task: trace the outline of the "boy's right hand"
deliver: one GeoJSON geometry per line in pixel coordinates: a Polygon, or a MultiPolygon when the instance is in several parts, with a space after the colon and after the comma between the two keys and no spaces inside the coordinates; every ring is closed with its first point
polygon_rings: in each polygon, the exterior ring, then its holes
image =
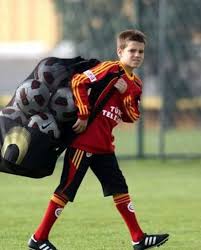
{"type": "Polygon", "coordinates": [[[119,79],[118,79],[116,83],[114,85],[117,90],[122,94],[124,94],[126,92],[127,88],[127,84],[125,80],[121,78],[119,79]]]}
{"type": "Polygon", "coordinates": [[[82,132],[86,129],[88,123],[88,119],[84,120],[82,120],[79,118],[78,118],[74,125],[72,126],[74,127],[72,127],[75,133],[78,134],[82,132]]]}

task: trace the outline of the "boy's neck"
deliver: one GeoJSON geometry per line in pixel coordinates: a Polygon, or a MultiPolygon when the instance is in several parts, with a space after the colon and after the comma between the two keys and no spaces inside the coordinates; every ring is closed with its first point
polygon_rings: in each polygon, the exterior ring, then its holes
{"type": "Polygon", "coordinates": [[[121,62],[122,65],[125,71],[131,76],[133,75],[133,71],[134,69],[126,65],[121,62]]]}

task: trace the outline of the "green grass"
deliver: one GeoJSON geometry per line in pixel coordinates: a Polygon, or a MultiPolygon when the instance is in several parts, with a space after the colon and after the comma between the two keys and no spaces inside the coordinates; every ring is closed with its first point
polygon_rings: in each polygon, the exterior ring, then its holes
{"type": "MultiPolygon", "coordinates": [[[[201,136],[200,129],[198,126],[197,128],[175,129],[171,129],[166,131],[164,136],[165,140],[165,154],[200,154],[201,144],[201,136]]],[[[137,148],[137,126],[130,124],[123,124],[115,129],[115,136],[117,148],[117,152],[120,156],[125,154],[131,155],[136,154],[137,148]]],[[[159,133],[160,133],[159,129],[155,128],[156,129],[145,129],[143,146],[144,144],[144,153],[159,155],[159,133]]]]}
{"type": "MultiPolygon", "coordinates": [[[[160,249],[169,250],[191,250],[200,249],[201,241],[200,235],[201,227],[200,221],[201,201],[200,197],[201,183],[201,161],[157,161],[121,161],[121,167],[126,177],[138,216],[141,225],[145,231],[149,233],[160,232],[169,232],[171,236],[169,241],[160,249]]],[[[51,235],[51,239],[60,250],[105,250],[121,250],[132,249],[130,243],[130,238],[127,230],[118,213],[115,209],[111,198],[102,198],[102,191],[98,182],[90,170],[89,171],[79,191],[74,203],[68,205],[53,229],[51,235]]],[[[59,180],[61,168],[60,163],[53,176],[38,180],[18,177],[0,173],[0,181],[1,185],[0,194],[1,198],[0,229],[0,250],[20,250],[27,249],[26,244],[27,240],[37,226],[48,202],[51,195],[59,180]]]]}

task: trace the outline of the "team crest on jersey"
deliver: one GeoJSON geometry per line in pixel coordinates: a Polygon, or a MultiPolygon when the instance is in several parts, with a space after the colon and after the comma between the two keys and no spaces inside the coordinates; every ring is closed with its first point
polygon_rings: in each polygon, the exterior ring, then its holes
{"type": "Polygon", "coordinates": [[[88,158],[92,156],[92,153],[87,152],[86,155],[87,159],[88,158]]]}
{"type": "Polygon", "coordinates": [[[91,70],[87,70],[85,71],[84,72],[84,73],[90,80],[92,82],[96,81],[97,79],[93,72],[91,70]]]}
{"type": "Polygon", "coordinates": [[[127,207],[130,212],[134,212],[134,208],[132,202],[130,202],[127,207]]]}
{"type": "Polygon", "coordinates": [[[64,208],[57,208],[55,211],[55,216],[58,218],[60,215],[63,209],[64,208]]]}

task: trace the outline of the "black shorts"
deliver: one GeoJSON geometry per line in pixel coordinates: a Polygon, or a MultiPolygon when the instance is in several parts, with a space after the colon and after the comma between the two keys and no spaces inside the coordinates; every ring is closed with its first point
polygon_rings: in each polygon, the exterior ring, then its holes
{"type": "Polygon", "coordinates": [[[89,167],[90,167],[93,172],[96,176],[100,182],[102,186],[104,196],[108,196],[117,194],[128,193],[128,187],[126,183],[125,179],[119,167],[116,157],[114,153],[106,154],[92,154],[78,149],[70,148],[66,152],[64,160],[64,164],[63,169],[59,186],[56,188],[55,193],[60,196],[64,199],[71,201],[73,201],[80,185],[89,167]]]}

